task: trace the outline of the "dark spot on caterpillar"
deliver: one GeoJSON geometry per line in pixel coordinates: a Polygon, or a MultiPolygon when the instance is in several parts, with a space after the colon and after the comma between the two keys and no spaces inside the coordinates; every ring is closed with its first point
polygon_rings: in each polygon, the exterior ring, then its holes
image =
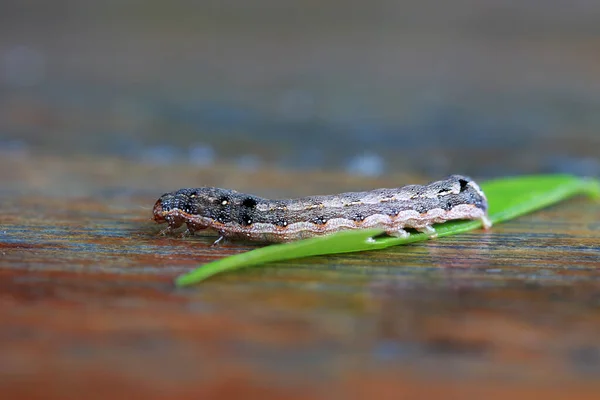
{"type": "Polygon", "coordinates": [[[466,190],[469,182],[463,179],[459,179],[460,188],[460,192],[462,192],[466,190]]]}
{"type": "Polygon", "coordinates": [[[426,213],[429,209],[429,208],[427,205],[419,203],[414,205],[414,211],[418,212],[420,214],[426,213]]]}
{"type": "Polygon", "coordinates": [[[483,210],[487,210],[487,204],[481,199],[477,199],[474,204],[477,208],[479,208],[483,210]]]}
{"type": "Polygon", "coordinates": [[[397,209],[391,209],[390,213],[389,214],[390,217],[394,217],[398,216],[398,215],[400,211],[397,209]]]}
{"type": "Polygon", "coordinates": [[[312,221],[312,223],[320,225],[323,225],[327,223],[327,219],[323,216],[321,216],[314,218],[312,221]]]}
{"type": "Polygon", "coordinates": [[[451,202],[447,202],[446,205],[445,211],[446,210],[451,210],[453,206],[451,202]]]}
{"type": "Polygon", "coordinates": [[[365,217],[363,215],[359,214],[358,214],[352,219],[355,221],[360,222],[364,221],[365,217]]]}
{"type": "Polygon", "coordinates": [[[252,224],[253,222],[252,217],[251,217],[247,214],[243,214],[240,219],[239,223],[244,226],[247,226],[252,224]]]}
{"type": "Polygon", "coordinates": [[[275,225],[279,226],[280,227],[286,227],[288,224],[286,220],[282,219],[279,219],[275,221],[275,225]]]}
{"type": "Polygon", "coordinates": [[[254,198],[248,197],[242,201],[242,205],[245,207],[249,208],[253,208],[257,205],[257,201],[254,198]]]}

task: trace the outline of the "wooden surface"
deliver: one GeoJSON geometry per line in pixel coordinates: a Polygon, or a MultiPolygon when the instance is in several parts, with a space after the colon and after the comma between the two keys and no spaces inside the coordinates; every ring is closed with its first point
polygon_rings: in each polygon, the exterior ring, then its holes
{"type": "Polygon", "coordinates": [[[185,289],[174,289],[172,278],[203,263],[254,248],[255,244],[231,243],[218,248],[208,247],[215,237],[158,237],[159,228],[150,219],[150,207],[160,194],[183,186],[216,184],[267,196],[309,195],[426,181],[429,177],[398,176],[375,180],[328,174],[287,174],[268,171],[245,173],[223,166],[207,169],[173,166],[143,165],[108,159],[63,159],[22,154],[3,154],[0,160],[0,392],[3,398],[276,398],[305,399],[398,398],[402,394],[417,398],[559,398],[598,399],[600,388],[600,205],[582,197],[483,231],[375,252],[307,258],[218,276],[198,286],[185,289]]]}

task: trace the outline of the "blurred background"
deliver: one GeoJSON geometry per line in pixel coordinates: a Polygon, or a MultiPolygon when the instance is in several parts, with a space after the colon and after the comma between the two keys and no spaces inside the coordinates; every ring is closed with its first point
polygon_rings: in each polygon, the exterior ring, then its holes
{"type": "Polygon", "coordinates": [[[131,0],[3,0],[0,6],[0,154],[109,156],[158,165],[183,164],[204,168],[223,162],[241,169],[332,170],[373,177],[404,170],[437,177],[454,171],[484,177],[537,172],[563,172],[600,176],[600,2],[589,0],[554,1],[456,0],[452,1],[334,0],[173,1],[131,0]]]}
{"type": "Polygon", "coordinates": [[[0,392],[7,398],[93,398],[173,398],[272,398],[307,399],[398,398],[402,390],[409,398],[506,399],[598,399],[600,368],[599,206],[582,198],[496,227],[491,231],[466,233],[451,240],[391,248],[377,252],[307,258],[226,274],[188,290],[172,288],[172,278],[203,263],[257,247],[244,242],[209,248],[216,237],[198,235],[184,240],[157,234],[163,227],[150,220],[153,204],[162,193],[183,187],[216,185],[268,197],[287,197],[396,186],[459,173],[482,179],[511,175],[561,172],[600,177],[600,0],[369,0],[0,0],[0,392]]]}

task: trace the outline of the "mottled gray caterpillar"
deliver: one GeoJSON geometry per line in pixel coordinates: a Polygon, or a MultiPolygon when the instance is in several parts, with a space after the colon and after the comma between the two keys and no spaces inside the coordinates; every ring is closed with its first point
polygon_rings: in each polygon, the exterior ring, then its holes
{"type": "Polygon", "coordinates": [[[486,229],[492,225],[487,216],[487,200],[479,186],[467,176],[453,175],[426,185],[410,185],[399,188],[389,188],[322,196],[313,196],[295,199],[271,200],[231,190],[211,187],[187,188],[164,194],[156,202],[153,209],[154,221],[169,224],[163,233],[168,233],[186,223],[189,234],[208,228],[215,230],[221,235],[215,244],[224,238],[269,242],[283,242],[333,233],[342,230],[376,228],[382,229],[389,235],[403,237],[410,234],[404,229],[413,229],[435,236],[433,224],[460,219],[480,219],[486,229]]]}

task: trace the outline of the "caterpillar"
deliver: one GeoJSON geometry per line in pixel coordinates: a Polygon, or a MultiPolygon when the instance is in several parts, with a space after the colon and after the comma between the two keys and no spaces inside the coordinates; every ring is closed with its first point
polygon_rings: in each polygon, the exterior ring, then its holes
{"type": "Polygon", "coordinates": [[[434,224],[458,219],[481,220],[485,229],[492,227],[487,215],[487,199],[480,187],[468,176],[452,175],[447,178],[424,185],[409,185],[398,188],[385,188],[362,192],[351,192],[334,195],[312,196],[294,199],[271,200],[233,190],[212,187],[186,188],[164,194],[156,202],[153,208],[153,220],[158,223],[167,223],[168,227],[161,233],[167,234],[186,223],[188,235],[207,228],[217,231],[220,236],[214,244],[225,238],[267,242],[284,242],[334,233],[343,230],[376,228],[383,229],[387,235],[402,237],[410,235],[406,229],[412,229],[435,236],[434,224]]]}

